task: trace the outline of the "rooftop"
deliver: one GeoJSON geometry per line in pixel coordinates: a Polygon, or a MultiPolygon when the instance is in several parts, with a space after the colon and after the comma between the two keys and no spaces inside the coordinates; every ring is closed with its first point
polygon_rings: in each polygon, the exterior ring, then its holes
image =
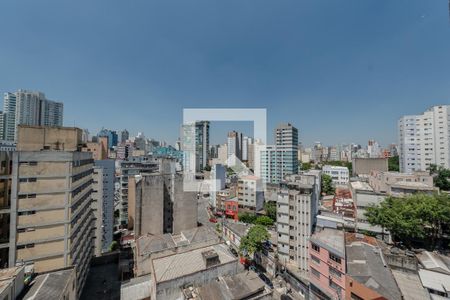
{"type": "Polygon", "coordinates": [[[372,187],[366,182],[360,181],[353,181],[349,183],[351,184],[351,185],[354,190],[372,191],[373,191],[372,187]]]}
{"type": "Polygon", "coordinates": [[[156,283],[167,281],[186,276],[208,269],[204,257],[204,253],[207,251],[212,251],[216,253],[218,257],[218,264],[212,265],[214,266],[237,262],[237,260],[228,249],[228,247],[224,244],[217,244],[215,245],[176,254],[153,259],[152,263],[154,272],[153,277],[156,281],[156,283]]]}
{"type": "Polygon", "coordinates": [[[311,237],[311,241],[326,249],[328,249],[332,252],[341,256],[341,257],[345,257],[344,235],[344,231],[328,228],[324,228],[321,230],[317,230],[311,237]]]}
{"type": "Polygon", "coordinates": [[[423,287],[420,280],[419,276],[415,273],[402,271],[392,269],[392,273],[405,300],[417,300],[430,299],[429,294],[423,287]]]}
{"type": "Polygon", "coordinates": [[[360,283],[375,291],[387,299],[402,299],[401,293],[395,282],[394,278],[384,259],[380,248],[360,241],[354,241],[346,246],[347,264],[347,274],[360,283]]]}
{"type": "Polygon", "coordinates": [[[32,300],[38,300],[61,299],[63,294],[66,290],[67,285],[69,284],[72,276],[75,271],[75,268],[71,268],[44,274],[39,275],[32,281],[31,287],[27,292],[23,298],[25,300],[27,299],[32,300]]]}
{"type": "Polygon", "coordinates": [[[443,293],[447,293],[450,289],[450,275],[423,269],[419,269],[419,276],[423,286],[426,288],[438,291],[443,293]]]}
{"type": "Polygon", "coordinates": [[[232,231],[236,234],[241,237],[246,235],[247,231],[251,226],[247,224],[229,221],[225,223],[225,227],[229,228],[232,231]]]}
{"type": "Polygon", "coordinates": [[[252,295],[263,293],[265,290],[265,284],[254,271],[247,271],[233,276],[225,276],[207,285],[198,288],[198,294],[201,299],[251,299],[252,295]]]}
{"type": "Polygon", "coordinates": [[[218,237],[215,232],[206,226],[204,226],[195,228],[183,231],[179,234],[174,235],[172,234],[154,235],[148,234],[140,237],[136,240],[139,255],[148,255],[152,253],[169,249],[184,246],[191,244],[203,242],[210,240],[217,240],[218,242],[218,237]]]}
{"type": "Polygon", "coordinates": [[[424,251],[419,254],[416,255],[419,261],[425,269],[442,273],[450,274],[450,270],[443,257],[442,256],[434,252],[424,251]]]}

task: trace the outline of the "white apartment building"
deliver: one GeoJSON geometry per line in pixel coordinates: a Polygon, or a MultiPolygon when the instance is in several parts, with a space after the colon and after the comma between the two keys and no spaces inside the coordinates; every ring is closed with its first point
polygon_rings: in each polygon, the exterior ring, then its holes
{"type": "Polygon", "coordinates": [[[243,176],[243,177],[239,179],[238,184],[238,204],[240,208],[248,209],[254,211],[259,211],[263,209],[264,200],[264,196],[262,186],[262,182],[260,178],[252,175],[243,176]]]}
{"type": "Polygon", "coordinates": [[[435,164],[449,169],[450,163],[450,126],[449,122],[450,118],[450,105],[433,106],[421,115],[410,115],[401,117],[398,122],[398,138],[400,167],[400,171],[406,173],[410,173],[414,171],[426,171],[430,164],[435,164]]]}
{"type": "Polygon", "coordinates": [[[322,169],[323,173],[332,177],[332,181],[334,185],[347,185],[349,181],[349,169],[346,167],[337,166],[325,165],[322,169]]]}
{"type": "Polygon", "coordinates": [[[306,278],[308,271],[308,257],[309,239],[312,233],[313,228],[318,210],[318,203],[320,195],[320,171],[316,170],[311,171],[296,175],[287,176],[285,181],[281,182],[281,187],[278,193],[277,206],[277,222],[278,244],[278,252],[281,263],[287,267],[291,267],[298,271],[306,278]]]}

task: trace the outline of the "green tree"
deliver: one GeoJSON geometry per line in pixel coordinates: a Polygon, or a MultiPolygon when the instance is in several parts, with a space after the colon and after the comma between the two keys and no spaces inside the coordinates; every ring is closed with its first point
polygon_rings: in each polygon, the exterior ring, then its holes
{"type": "Polygon", "coordinates": [[[249,256],[256,252],[262,250],[264,242],[270,239],[270,235],[265,226],[261,225],[255,225],[249,229],[247,235],[241,238],[240,245],[240,249],[241,253],[246,251],[249,256]]]}
{"type": "Polygon", "coordinates": [[[202,169],[205,171],[211,171],[211,166],[207,165],[202,169]]]}
{"type": "Polygon", "coordinates": [[[304,162],[302,163],[301,164],[301,170],[302,170],[306,171],[311,169],[312,167],[312,166],[311,162],[304,162]]]}
{"type": "Polygon", "coordinates": [[[332,183],[332,177],[326,174],[322,174],[321,179],[321,189],[323,194],[329,195],[334,194],[334,190],[335,190],[332,183]]]}
{"type": "Polygon", "coordinates": [[[238,217],[239,221],[244,222],[242,223],[252,224],[254,223],[256,219],[256,215],[245,212],[243,213],[238,213],[238,217]]]}
{"type": "Polygon", "coordinates": [[[399,167],[399,156],[388,157],[388,170],[391,171],[398,172],[400,170],[399,167]]]}
{"type": "Polygon", "coordinates": [[[269,201],[264,204],[264,210],[266,211],[266,215],[270,218],[275,222],[276,222],[277,210],[276,202],[272,201],[269,201]]]}
{"type": "Polygon", "coordinates": [[[274,224],[274,222],[270,217],[266,216],[260,216],[259,218],[258,216],[254,222],[254,224],[266,226],[270,226],[274,224]]]}
{"type": "Polygon", "coordinates": [[[402,242],[406,245],[411,247],[414,241],[419,241],[426,242],[434,250],[438,239],[442,236],[444,228],[449,228],[450,224],[450,199],[448,194],[434,195],[420,194],[417,194],[401,198],[388,197],[377,206],[373,206],[368,208],[365,214],[370,224],[377,225],[389,230],[395,242],[402,242]]]}
{"type": "Polygon", "coordinates": [[[112,251],[110,252],[117,250],[119,247],[119,245],[117,241],[113,241],[110,245],[109,247],[109,251],[112,251]]]}

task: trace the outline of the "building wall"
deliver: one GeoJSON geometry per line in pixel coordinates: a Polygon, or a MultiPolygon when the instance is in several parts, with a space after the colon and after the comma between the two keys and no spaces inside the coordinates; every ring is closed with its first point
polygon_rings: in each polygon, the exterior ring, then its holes
{"type": "Polygon", "coordinates": [[[347,167],[325,165],[322,169],[323,173],[327,175],[331,176],[333,184],[338,185],[347,185],[349,181],[349,171],[347,167]]]}
{"type": "Polygon", "coordinates": [[[244,177],[238,180],[238,191],[237,195],[238,199],[239,207],[249,209],[254,211],[258,211],[263,209],[264,199],[262,190],[262,186],[261,179],[254,177],[255,178],[244,177]]]}
{"type": "Polygon", "coordinates": [[[281,263],[291,263],[297,266],[300,271],[304,273],[308,273],[308,256],[309,241],[315,221],[317,210],[318,197],[320,193],[315,185],[320,184],[316,175],[293,175],[287,177],[287,181],[283,183],[282,187],[278,194],[277,209],[278,251],[281,263]]]}
{"type": "MultiPolygon", "coordinates": [[[[93,164],[91,153],[56,151],[41,151],[15,152],[13,157],[12,206],[12,217],[10,243],[16,249],[10,253],[9,259],[10,265],[19,262],[33,262],[35,272],[46,272],[65,267],[77,265],[77,279],[79,286],[83,286],[86,278],[90,259],[93,254],[93,237],[94,219],[91,209],[91,199],[93,164]]],[[[27,149],[33,147],[25,145],[18,145],[27,149]]],[[[19,128],[19,136],[22,131],[19,128]]]]}
{"type": "MultiPolygon", "coordinates": [[[[345,297],[346,280],[345,276],[346,268],[345,270],[346,263],[344,257],[340,257],[342,263],[337,263],[329,258],[330,253],[327,248],[322,247],[310,241],[309,251],[310,257],[309,261],[310,273],[310,282],[328,295],[333,299],[350,299],[345,297]],[[330,272],[330,268],[338,270],[341,275],[337,276],[330,272]],[[331,284],[336,284],[337,289],[332,287],[331,284]],[[315,251],[315,247],[319,247],[319,251],[315,251]]],[[[337,255],[333,252],[330,252],[334,255],[337,255]]]]}
{"type": "Polygon", "coordinates": [[[435,164],[449,169],[450,161],[450,131],[448,127],[450,118],[450,105],[433,106],[422,114],[405,116],[399,119],[398,124],[398,138],[400,166],[400,171],[408,173],[415,171],[426,171],[430,164],[435,164]]]}
{"type": "Polygon", "coordinates": [[[29,126],[20,125],[18,129],[18,138],[17,151],[30,151],[51,150],[77,151],[81,149],[80,145],[82,138],[82,130],[78,128],[62,127],[51,127],[29,126]]]}
{"type": "Polygon", "coordinates": [[[383,172],[387,172],[388,170],[388,159],[386,158],[353,158],[352,161],[352,175],[354,176],[365,175],[369,175],[371,171],[375,171],[374,170],[383,172]]]}
{"type": "Polygon", "coordinates": [[[145,174],[137,185],[136,189],[135,222],[134,228],[136,236],[149,233],[153,234],[172,233],[177,233],[183,230],[189,229],[197,227],[197,200],[195,192],[185,192],[183,189],[183,178],[181,174],[149,174],[145,174]]]}

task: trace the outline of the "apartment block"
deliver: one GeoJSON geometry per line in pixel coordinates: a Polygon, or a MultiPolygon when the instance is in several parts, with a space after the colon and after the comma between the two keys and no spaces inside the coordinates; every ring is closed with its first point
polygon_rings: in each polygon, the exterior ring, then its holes
{"type": "Polygon", "coordinates": [[[322,169],[323,174],[329,175],[332,179],[332,183],[335,185],[347,185],[349,181],[349,169],[346,167],[337,166],[325,165],[322,169]]]}
{"type": "Polygon", "coordinates": [[[254,164],[260,164],[259,166],[255,166],[255,175],[262,178],[264,183],[277,184],[281,182],[286,175],[297,174],[298,172],[298,130],[290,124],[280,124],[275,130],[275,137],[276,145],[258,146],[256,147],[259,157],[255,160],[254,164]]]}
{"type": "Polygon", "coordinates": [[[227,159],[229,159],[234,156],[240,160],[242,160],[242,149],[243,137],[242,133],[236,132],[237,131],[232,131],[228,133],[227,140],[227,159]]]}
{"type": "Polygon", "coordinates": [[[188,170],[190,174],[191,173],[200,172],[208,165],[209,159],[209,121],[199,121],[192,124],[184,124],[181,129],[182,149],[184,152],[183,164],[184,170],[188,170]]]}
{"type": "Polygon", "coordinates": [[[314,171],[312,172],[295,175],[287,176],[285,181],[281,183],[280,191],[278,192],[277,207],[278,255],[282,264],[291,269],[302,277],[307,279],[308,273],[308,259],[309,239],[312,233],[318,209],[318,203],[320,195],[320,171],[314,171]]]}
{"type": "Polygon", "coordinates": [[[17,151],[13,153],[11,197],[11,218],[10,247],[15,250],[9,252],[9,264],[14,265],[18,263],[33,264],[35,272],[41,273],[76,265],[76,279],[81,291],[85,282],[94,248],[94,226],[95,222],[91,207],[91,198],[93,179],[93,161],[91,153],[81,152],[82,145],[81,140],[82,131],[77,128],[25,126],[19,125],[17,151]]]}
{"type": "Polygon", "coordinates": [[[410,173],[414,171],[426,171],[431,163],[448,169],[450,166],[450,105],[442,105],[438,106],[433,106],[421,114],[417,115],[409,115],[401,117],[398,122],[398,138],[400,167],[400,171],[406,173],[410,173]]]}
{"type": "Polygon", "coordinates": [[[114,222],[113,218],[114,208],[114,192],[115,170],[115,165],[114,160],[96,160],[94,163],[93,179],[92,208],[95,218],[95,255],[99,256],[104,252],[108,251],[113,239],[113,228],[114,222]]]}
{"type": "Polygon", "coordinates": [[[250,176],[244,176],[239,178],[238,182],[237,195],[239,208],[247,209],[253,211],[259,211],[263,209],[264,197],[262,183],[261,179],[259,177],[248,175],[250,176]]]}
{"type": "Polygon", "coordinates": [[[3,130],[0,134],[3,139],[13,141],[17,140],[17,126],[20,124],[24,125],[57,127],[63,125],[63,103],[50,100],[46,98],[44,93],[35,91],[19,90],[16,93],[4,93],[4,110],[2,116],[3,120],[3,130]]]}
{"type": "Polygon", "coordinates": [[[309,244],[309,254],[310,258],[309,262],[310,274],[310,299],[349,299],[345,297],[346,277],[345,235],[343,231],[329,228],[324,228],[317,231],[311,236],[309,244]]]}

